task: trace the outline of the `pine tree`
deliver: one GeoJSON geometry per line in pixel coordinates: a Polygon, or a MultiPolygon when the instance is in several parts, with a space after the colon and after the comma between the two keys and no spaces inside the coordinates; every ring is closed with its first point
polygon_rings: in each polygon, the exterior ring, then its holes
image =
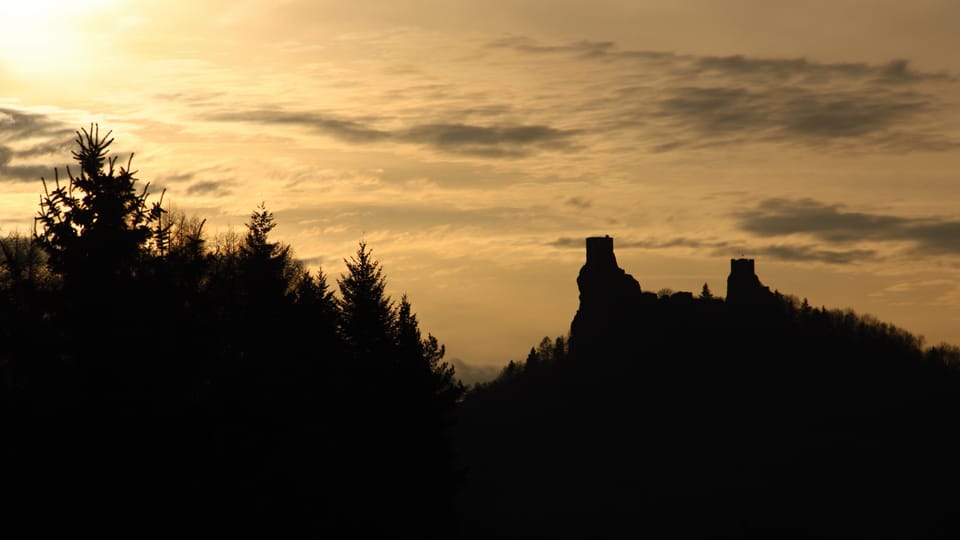
{"type": "Polygon", "coordinates": [[[398,368],[402,379],[410,382],[412,389],[435,401],[433,411],[441,413],[442,417],[438,419],[438,425],[449,426],[452,422],[456,405],[465,392],[465,387],[455,377],[454,366],[442,360],[445,354],[445,348],[431,333],[424,339],[419,328],[419,324],[406,295],[403,295],[398,312],[397,323],[397,344],[400,360],[398,368]]]}
{"type": "Polygon", "coordinates": [[[703,285],[702,292],[701,290],[700,297],[702,299],[711,299],[714,297],[706,281],[703,285]]]}
{"type": "Polygon", "coordinates": [[[374,259],[365,242],[361,239],[356,255],[349,260],[344,260],[347,267],[347,274],[341,276],[337,283],[341,292],[340,309],[340,325],[342,336],[355,355],[366,360],[370,360],[379,355],[387,354],[393,342],[393,335],[397,313],[393,302],[385,292],[386,282],[379,262],[374,259]]]}
{"type": "Polygon", "coordinates": [[[293,277],[286,273],[292,263],[290,247],[279,243],[270,241],[269,234],[276,226],[273,213],[267,210],[265,203],[261,203],[250,215],[250,221],[246,223],[247,233],[240,247],[241,264],[245,285],[245,293],[250,300],[253,308],[260,308],[266,303],[275,303],[283,297],[288,287],[288,279],[293,277]]]}
{"type": "Polygon", "coordinates": [[[373,257],[365,242],[361,241],[356,255],[346,262],[348,272],[338,280],[341,293],[340,308],[341,333],[352,354],[350,376],[354,378],[350,394],[344,396],[341,408],[355,415],[344,438],[349,459],[359,461],[360,475],[346,478],[348,498],[360,499],[359,510],[378,517],[373,526],[385,534],[423,538],[449,538],[454,515],[452,504],[459,477],[455,465],[449,429],[454,422],[457,406],[465,389],[455,377],[453,366],[442,361],[445,349],[433,335],[422,337],[417,318],[405,295],[397,306],[385,292],[386,282],[381,266],[373,257]],[[366,484],[365,493],[350,492],[366,484]]]}
{"type": "Polygon", "coordinates": [[[295,314],[291,323],[296,339],[304,349],[309,348],[319,351],[321,358],[328,360],[338,359],[341,352],[338,332],[339,308],[336,298],[328,283],[326,275],[321,268],[315,276],[305,270],[301,270],[292,290],[294,312],[295,314]]]}
{"type": "MultiPolygon", "coordinates": [[[[149,274],[152,265],[147,263],[159,252],[157,247],[164,242],[155,235],[165,227],[157,227],[164,212],[160,202],[148,203],[149,183],[139,188],[135,170],[131,170],[132,153],[125,167],[116,167],[116,157],[108,156],[114,139],[109,131],[101,137],[98,124],[76,132],[77,148],[72,154],[79,167],[77,175],[67,166],[68,182],[62,184],[56,168],[53,190],[43,178],[44,191],[35,223],[34,236],[38,245],[47,253],[50,269],[63,280],[62,309],[53,309],[53,315],[61,326],[55,333],[66,357],[84,357],[103,365],[112,364],[112,374],[94,378],[115,390],[119,388],[118,378],[148,377],[145,373],[134,375],[126,371],[143,368],[144,351],[140,351],[144,330],[153,324],[144,318],[154,316],[152,292],[142,277],[149,274]],[[137,357],[139,362],[124,362],[131,357],[137,357]]],[[[128,386],[130,394],[142,391],[128,386]]]]}

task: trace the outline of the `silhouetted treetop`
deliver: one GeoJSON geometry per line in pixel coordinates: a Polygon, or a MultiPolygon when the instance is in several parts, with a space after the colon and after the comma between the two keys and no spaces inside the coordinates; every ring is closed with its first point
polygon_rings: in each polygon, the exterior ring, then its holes
{"type": "Polygon", "coordinates": [[[77,176],[67,167],[69,181],[63,186],[56,170],[53,190],[43,179],[44,189],[36,222],[41,226],[35,233],[36,238],[49,255],[51,267],[69,280],[91,278],[109,280],[135,272],[136,263],[149,247],[152,239],[163,244],[162,231],[152,229],[163,213],[161,202],[147,203],[149,183],[138,191],[136,172],[129,169],[133,154],[126,165],[116,168],[116,157],[108,157],[109,149],[114,140],[108,133],[102,137],[96,124],[89,130],[78,131],[75,141],[79,148],[71,153],[81,167],[77,176]]]}
{"type": "Polygon", "coordinates": [[[365,241],[361,240],[356,254],[349,259],[344,259],[348,273],[342,274],[338,282],[341,295],[339,304],[341,313],[340,322],[343,335],[347,342],[355,345],[361,354],[374,353],[391,343],[396,314],[396,309],[393,302],[385,292],[386,282],[380,263],[372,257],[372,251],[368,249],[365,241]]]}
{"type": "Polygon", "coordinates": [[[701,300],[702,299],[711,299],[713,298],[713,294],[706,281],[703,285],[700,295],[701,300]]]}
{"type": "Polygon", "coordinates": [[[248,229],[242,249],[250,256],[264,258],[272,258],[278,256],[290,248],[281,247],[279,243],[268,241],[268,235],[276,226],[273,213],[267,210],[265,202],[261,202],[259,206],[251,213],[249,222],[245,224],[248,229]]]}

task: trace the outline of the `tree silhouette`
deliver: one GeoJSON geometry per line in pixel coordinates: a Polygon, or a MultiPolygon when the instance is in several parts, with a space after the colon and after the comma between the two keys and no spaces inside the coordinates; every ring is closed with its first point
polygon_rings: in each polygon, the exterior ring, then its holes
{"type": "Polygon", "coordinates": [[[434,401],[430,411],[418,411],[431,421],[435,421],[440,428],[450,427],[453,423],[456,404],[465,392],[465,388],[455,377],[454,367],[443,360],[445,349],[431,333],[424,339],[419,328],[419,324],[406,295],[402,295],[397,317],[397,332],[396,336],[402,376],[411,391],[420,393],[422,397],[434,401]]]}
{"type": "Polygon", "coordinates": [[[355,500],[354,507],[375,508],[376,518],[366,520],[378,533],[423,538],[445,538],[451,535],[454,517],[453,496],[459,484],[450,435],[458,403],[465,389],[455,378],[453,366],[442,361],[445,349],[432,334],[423,339],[418,321],[405,295],[397,306],[385,292],[386,280],[379,262],[374,259],[365,242],[361,240],[356,255],[345,261],[348,270],[338,281],[340,292],[340,328],[350,358],[346,376],[356,381],[349,394],[342,396],[341,407],[351,411],[353,420],[345,428],[345,446],[339,450],[350,456],[349,462],[358,464],[353,475],[339,480],[345,500],[355,500]]]}
{"type": "Polygon", "coordinates": [[[340,324],[343,337],[356,356],[365,360],[383,362],[382,357],[378,360],[374,357],[387,353],[393,340],[392,336],[396,315],[396,309],[392,301],[385,291],[386,282],[379,262],[374,259],[365,241],[361,240],[355,256],[344,260],[348,272],[340,277],[338,284],[341,293],[340,306],[340,324]]]}
{"type": "Polygon", "coordinates": [[[274,219],[273,213],[267,210],[265,203],[261,203],[250,215],[250,221],[246,223],[247,233],[240,247],[240,262],[245,285],[245,291],[253,309],[263,309],[265,305],[282,299],[294,277],[288,273],[292,263],[289,246],[270,241],[269,235],[276,225],[274,219]]]}
{"type": "Polygon", "coordinates": [[[149,183],[137,191],[135,172],[130,170],[133,154],[125,167],[116,168],[116,157],[108,157],[109,149],[114,140],[109,132],[101,137],[98,125],[92,125],[90,130],[78,131],[75,141],[79,149],[71,152],[79,167],[79,175],[67,168],[69,183],[61,185],[59,172],[55,169],[55,182],[52,191],[44,178],[44,192],[36,221],[42,229],[34,234],[49,256],[51,268],[63,275],[67,282],[108,283],[134,274],[138,263],[152,238],[163,248],[165,231],[151,227],[159,222],[163,211],[161,202],[147,203],[149,183]]]}
{"type": "Polygon", "coordinates": [[[457,475],[449,434],[463,390],[436,337],[423,334],[406,296],[396,305],[387,295],[383,271],[363,241],[338,283],[342,297],[338,301],[323,271],[310,274],[288,246],[270,238],[277,222],[263,202],[251,213],[244,232],[205,242],[202,221],[148,202],[148,186],[140,186],[129,164],[119,168],[108,152],[114,140],[94,125],[76,133],[78,174],[68,167],[69,182],[45,182],[32,239],[14,235],[0,239],[0,339],[0,418],[6,433],[0,505],[5,511],[0,536],[170,537],[188,523],[209,537],[254,531],[270,537],[285,530],[355,537],[361,525],[376,536],[450,537],[457,475]]]}
{"type": "Polygon", "coordinates": [[[713,299],[714,296],[707,283],[705,282],[703,285],[700,295],[700,299],[713,299]]]}

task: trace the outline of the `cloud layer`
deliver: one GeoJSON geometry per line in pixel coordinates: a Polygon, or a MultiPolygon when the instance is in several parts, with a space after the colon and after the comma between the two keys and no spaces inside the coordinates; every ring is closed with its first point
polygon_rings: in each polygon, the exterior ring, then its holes
{"type": "Polygon", "coordinates": [[[38,181],[41,176],[51,176],[53,167],[48,163],[35,162],[39,158],[56,154],[61,159],[69,155],[66,151],[74,134],[72,129],[56,118],[45,114],[12,107],[0,106],[0,182],[15,182],[38,181]]]}
{"type": "Polygon", "coordinates": [[[443,152],[483,157],[523,157],[535,151],[546,150],[563,150],[572,148],[572,138],[576,135],[576,131],[562,130],[546,125],[518,125],[514,124],[494,125],[481,125],[462,123],[426,123],[391,129],[379,129],[372,126],[376,122],[339,118],[332,114],[310,111],[292,111],[276,109],[258,109],[249,111],[211,114],[208,118],[215,121],[234,122],[247,122],[271,125],[291,125],[305,128],[348,143],[365,144],[390,142],[421,145],[443,152]]]}
{"type": "Polygon", "coordinates": [[[841,204],[829,204],[811,199],[793,199],[775,198],[763,201],[754,208],[737,214],[738,224],[742,230],[761,237],[785,237],[795,235],[805,235],[823,243],[834,245],[848,245],[860,242],[905,243],[909,245],[909,253],[917,255],[960,255],[960,221],[944,218],[913,218],[884,214],[849,211],[841,204]]]}
{"type": "Polygon", "coordinates": [[[556,45],[542,44],[525,37],[507,37],[486,44],[489,51],[507,51],[545,63],[566,61],[594,64],[596,68],[611,71],[603,86],[595,86],[592,101],[584,105],[586,109],[600,107],[618,111],[603,122],[588,128],[594,131],[632,129],[653,142],[648,149],[660,152],[770,142],[829,150],[906,151],[943,151],[957,148],[960,143],[937,116],[953,107],[941,97],[947,88],[956,91],[957,78],[947,73],[918,71],[905,59],[894,59],[882,64],[818,62],[804,58],[754,58],[742,56],[695,56],[662,51],[634,51],[619,49],[615,43],[585,41],[556,45]]]}

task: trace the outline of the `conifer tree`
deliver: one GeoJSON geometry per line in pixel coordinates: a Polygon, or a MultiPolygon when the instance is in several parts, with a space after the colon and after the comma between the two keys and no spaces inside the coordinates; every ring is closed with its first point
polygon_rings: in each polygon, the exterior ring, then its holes
{"type": "Polygon", "coordinates": [[[162,231],[152,229],[163,213],[161,202],[147,203],[149,183],[138,191],[136,172],[131,170],[132,153],[126,167],[116,167],[116,157],[108,157],[110,147],[114,140],[109,132],[101,137],[98,125],[92,125],[90,130],[78,131],[75,141],[79,149],[72,152],[80,172],[75,176],[68,166],[67,171],[69,182],[61,185],[59,172],[55,170],[55,182],[52,191],[44,178],[44,189],[36,222],[40,224],[42,230],[34,232],[38,242],[49,254],[51,267],[70,283],[79,282],[89,285],[93,282],[106,284],[134,273],[141,258],[147,252],[151,240],[161,241],[162,231]]]}
{"type": "Polygon", "coordinates": [[[702,299],[712,299],[714,296],[707,283],[705,282],[703,285],[700,295],[701,300],[702,299]]]}
{"type": "Polygon", "coordinates": [[[295,316],[291,322],[291,329],[303,348],[311,348],[320,352],[320,357],[326,361],[337,360],[341,351],[338,331],[339,309],[336,298],[328,283],[326,274],[320,268],[315,276],[306,270],[299,270],[299,276],[294,283],[292,293],[295,316]]]}
{"type": "MultiPolygon", "coordinates": [[[[355,376],[352,393],[343,397],[346,405],[356,416],[349,433],[351,459],[362,461],[364,469],[361,479],[349,478],[351,486],[365,481],[375,483],[377,514],[384,533],[421,538],[448,538],[453,516],[452,504],[459,476],[455,466],[449,429],[454,422],[457,406],[465,389],[455,377],[453,366],[442,361],[445,349],[432,334],[423,339],[417,319],[405,295],[396,306],[385,291],[386,283],[381,266],[373,257],[365,242],[361,241],[356,255],[346,262],[348,272],[339,279],[341,332],[352,357],[350,373],[355,376]]],[[[369,503],[370,493],[360,495],[369,503]]]]}
{"type": "Polygon", "coordinates": [[[435,402],[435,411],[440,411],[443,417],[440,423],[447,426],[452,422],[455,406],[465,391],[465,387],[455,378],[454,366],[442,360],[445,354],[445,348],[431,333],[424,339],[419,328],[419,324],[406,295],[403,295],[398,311],[397,322],[397,343],[400,359],[400,369],[406,379],[410,380],[415,390],[423,393],[435,402]]]}
{"type": "Polygon", "coordinates": [[[244,275],[246,293],[255,306],[268,302],[274,302],[282,298],[287,289],[288,281],[287,271],[291,264],[290,247],[279,243],[270,241],[269,234],[276,226],[273,213],[267,210],[265,203],[261,203],[250,215],[250,221],[246,223],[247,233],[240,247],[241,263],[244,275]]]}
{"type": "Polygon", "coordinates": [[[340,325],[342,335],[355,354],[362,358],[371,359],[372,355],[381,355],[387,353],[392,343],[396,317],[396,309],[393,302],[385,292],[386,282],[379,262],[373,259],[371,250],[367,249],[365,241],[361,240],[356,255],[349,260],[344,260],[347,267],[347,274],[341,276],[338,283],[341,294],[340,307],[340,325]]]}

